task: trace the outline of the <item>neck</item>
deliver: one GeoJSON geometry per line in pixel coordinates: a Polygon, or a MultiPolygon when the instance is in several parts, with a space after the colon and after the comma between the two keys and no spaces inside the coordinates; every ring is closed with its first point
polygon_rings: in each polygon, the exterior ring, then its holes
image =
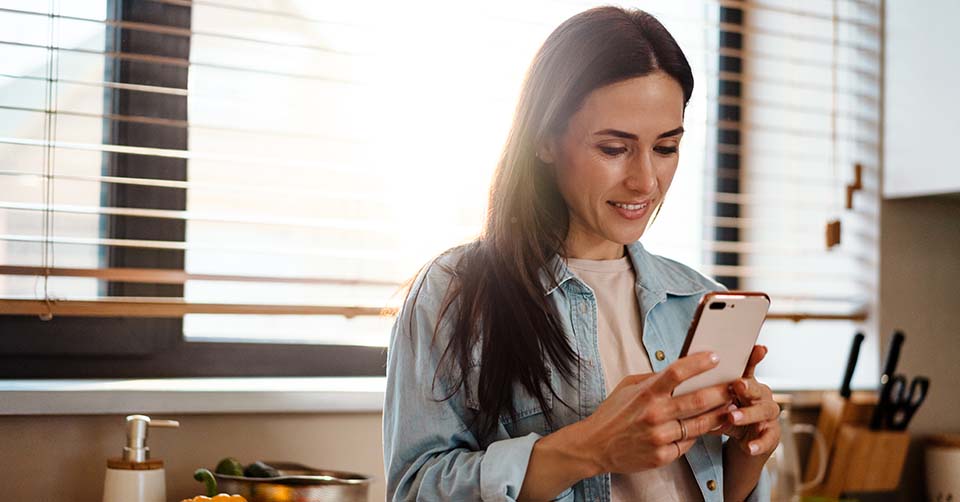
{"type": "Polygon", "coordinates": [[[565,243],[567,258],[597,260],[612,260],[621,258],[626,255],[626,250],[624,245],[595,236],[588,236],[588,234],[575,231],[572,227],[568,233],[565,243]]]}

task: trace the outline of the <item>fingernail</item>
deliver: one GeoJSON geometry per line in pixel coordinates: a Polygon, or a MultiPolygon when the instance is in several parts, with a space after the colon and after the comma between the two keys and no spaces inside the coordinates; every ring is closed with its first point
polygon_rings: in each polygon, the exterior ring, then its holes
{"type": "Polygon", "coordinates": [[[760,448],[758,444],[754,443],[749,445],[749,447],[751,455],[755,455],[759,452],[760,448]]]}
{"type": "Polygon", "coordinates": [[[719,362],[719,355],[715,353],[711,352],[709,358],[710,356],[710,361],[715,364],[719,362]]]}
{"type": "Polygon", "coordinates": [[[731,404],[727,407],[727,411],[734,411],[738,409],[737,405],[735,404],[731,404]]]}
{"type": "Polygon", "coordinates": [[[735,423],[740,421],[743,417],[743,413],[740,411],[736,410],[731,412],[731,416],[733,420],[735,423]]]}

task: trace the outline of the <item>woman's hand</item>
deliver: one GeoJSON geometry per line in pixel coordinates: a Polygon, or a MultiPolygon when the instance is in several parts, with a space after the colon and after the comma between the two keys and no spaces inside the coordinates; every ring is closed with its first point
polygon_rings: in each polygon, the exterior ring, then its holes
{"type": "Polygon", "coordinates": [[[755,345],[742,378],[732,383],[731,388],[735,396],[734,405],[730,407],[724,427],[713,433],[730,435],[727,447],[735,446],[747,455],[768,457],[775,449],[780,442],[779,406],[773,399],[773,393],[769,387],[758,382],[754,377],[755,368],[768,352],[765,346],[755,345]]]}
{"type": "Polygon", "coordinates": [[[586,436],[599,472],[630,473],[662,466],[671,463],[691,448],[697,437],[724,426],[727,415],[727,407],[733,400],[727,385],[716,385],[677,397],[672,396],[673,391],[681,382],[715,367],[719,361],[714,354],[699,353],[677,360],[661,372],[626,376],[599,406],[595,413],[583,421],[586,436]]]}
{"type": "Polygon", "coordinates": [[[700,436],[724,426],[733,397],[726,384],[709,387],[677,397],[672,396],[673,389],[682,382],[715,367],[718,362],[708,353],[699,353],[677,360],[661,372],[626,376],[590,416],[539,439],[534,445],[518,500],[549,500],[580,480],[606,472],[627,473],[636,472],[669,464],[688,451],[700,436]]]}

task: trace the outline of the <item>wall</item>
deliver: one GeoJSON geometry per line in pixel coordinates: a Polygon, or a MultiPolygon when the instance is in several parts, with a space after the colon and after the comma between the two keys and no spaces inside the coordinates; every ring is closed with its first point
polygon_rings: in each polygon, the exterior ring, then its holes
{"type": "MultiPolygon", "coordinates": [[[[204,493],[202,485],[192,479],[192,472],[199,467],[213,468],[222,456],[234,456],[246,464],[255,460],[289,460],[320,468],[343,470],[373,475],[375,479],[370,492],[370,501],[384,500],[383,465],[381,449],[381,415],[377,413],[361,414],[300,414],[156,416],[182,421],[179,430],[162,429],[151,432],[150,443],[153,457],[164,459],[166,468],[168,501],[176,501],[204,493]]],[[[0,416],[0,491],[4,496],[2,500],[96,502],[101,500],[106,457],[119,457],[124,441],[123,417],[116,415],[103,416],[0,416]]]]}
{"type": "Polygon", "coordinates": [[[908,376],[925,375],[931,378],[931,387],[927,400],[909,425],[915,438],[901,483],[902,500],[919,500],[923,489],[922,435],[945,432],[960,433],[960,402],[957,398],[957,384],[960,380],[960,270],[960,198],[928,197],[924,198],[887,200],[882,203],[881,214],[880,290],[882,353],[884,357],[893,331],[900,328],[906,335],[897,372],[908,376]]]}

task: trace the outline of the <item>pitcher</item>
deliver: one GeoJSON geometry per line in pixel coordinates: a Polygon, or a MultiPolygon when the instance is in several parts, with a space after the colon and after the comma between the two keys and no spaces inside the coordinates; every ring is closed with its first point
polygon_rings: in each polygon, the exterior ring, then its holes
{"type": "Polygon", "coordinates": [[[779,419],[781,430],[781,436],[780,443],[765,465],[771,480],[771,502],[798,502],[803,491],[822,482],[826,471],[826,456],[825,441],[822,435],[812,424],[793,424],[790,419],[789,407],[785,406],[781,412],[779,419]],[[802,484],[800,463],[794,435],[802,433],[811,434],[817,443],[816,451],[819,457],[818,471],[814,479],[802,484]]]}

